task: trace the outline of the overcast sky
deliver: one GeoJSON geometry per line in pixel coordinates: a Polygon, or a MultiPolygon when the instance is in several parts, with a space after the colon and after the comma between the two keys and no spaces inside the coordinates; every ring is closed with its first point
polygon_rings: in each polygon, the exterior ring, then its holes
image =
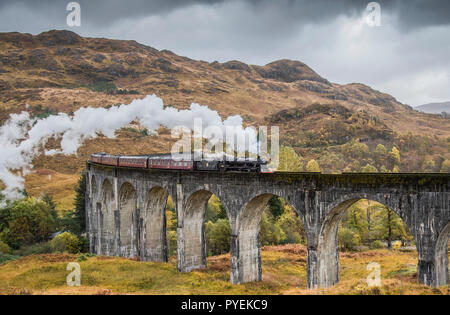
{"type": "Polygon", "coordinates": [[[69,29],[83,36],[122,39],[132,39],[158,49],[168,49],[178,54],[195,59],[224,62],[233,59],[252,64],[262,65],[275,60],[288,58],[304,62],[325,78],[337,83],[361,82],[392,95],[402,102],[414,106],[432,102],[450,101],[450,0],[391,0],[377,1],[381,6],[381,27],[370,27],[366,21],[368,1],[354,0],[228,0],[78,0],[81,7],[81,27],[69,27],[66,23],[68,0],[0,0],[0,32],[20,31],[35,34],[52,29],[69,29]]]}

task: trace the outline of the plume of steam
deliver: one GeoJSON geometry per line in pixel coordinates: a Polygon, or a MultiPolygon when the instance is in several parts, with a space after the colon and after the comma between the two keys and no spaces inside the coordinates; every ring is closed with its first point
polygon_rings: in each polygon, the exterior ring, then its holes
{"type": "Polygon", "coordinates": [[[60,149],[46,151],[47,156],[59,153],[67,155],[76,154],[77,150],[85,140],[95,138],[100,133],[112,139],[115,135],[115,131],[125,126],[131,122],[136,121],[149,130],[155,132],[161,125],[171,129],[180,126],[184,126],[192,130],[194,126],[194,119],[201,119],[204,128],[209,126],[232,127],[237,137],[248,137],[253,148],[256,142],[256,133],[250,128],[243,129],[242,118],[238,115],[229,117],[223,121],[218,113],[206,107],[192,102],[189,110],[181,110],[171,107],[164,107],[163,101],[155,95],[149,95],[142,99],[137,99],[126,105],[113,106],[107,109],[101,108],[83,107],[76,111],[72,117],[64,113],[53,115],[43,119],[32,119],[27,111],[19,114],[12,114],[9,119],[0,129],[0,144],[2,148],[0,155],[0,179],[7,187],[1,192],[9,199],[15,199],[20,197],[24,186],[24,176],[30,169],[33,158],[37,156],[42,148],[50,138],[61,138],[60,149]]]}

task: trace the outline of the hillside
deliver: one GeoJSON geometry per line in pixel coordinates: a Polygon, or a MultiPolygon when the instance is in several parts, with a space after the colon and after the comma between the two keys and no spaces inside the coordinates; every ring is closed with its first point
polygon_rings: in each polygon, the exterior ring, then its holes
{"type": "Polygon", "coordinates": [[[422,112],[434,114],[440,114],[444,112],[449,113],[450,115],[450,102],[444,102],[440,103],[431,103],[415,107],[415,109],[416,109],[422,112]]]}
{"type": "MultiPolygon", "coordinates": [[[[300,61],[280,60],[262,66],[233,61],[223,63],[199,61],[180,56],[166,50],[158,50],[135,42],[97,38],[83,38],[70,31],[50,31],[36,35],[13,33],[0,33],[0,122],[4,123],[10,114],[25,110],[39,118],[60,112],[71,113],[81,107],[106,107],[131,101],[154,93],[163,99],[165,104],[181,109],[188,108],[193,101],[218,111],[222,117],[238,114],[242,116],[246,125],[279,125],[283,144],[291,146],[306,161],[312,158],[318,159],[323,172],[360,171],[366,163],[392,171],[395,166],[383,161],[378,163],[372,153],[378,144],[383,144],[389,152],[394,145],[400,149],[402,160],[398,167],[400,171],[439,171],[444,160],[449,159],[450,119],[435,115],[421,113],[399,102],[391,96],[359,83],[341,85],[330,82],[300,61]],[[344,146],[364,138],[370,152],[358,161],[345,155],[344,146]],[[424,168],[424,164],[432,160],[432,167],[424,168]]],[[[89,154],[96,151],[128,154],[161,152],[170,150],[170,133],[162,127],[158,136],[149,136],[129,127],[120,131],[114,140],[103,137],[86,142],[79,150],[77,156],[41,156],[34,160],[34,171],[28,175],[26,189],[34,195],[46,190],[57,197],[60,207],[70,207],[70,192],[89,154]],[[60,185],[55,179],[63,179],[60,185]]],[[[48,147],[56,146],[58,141],[54,140],[48,147]]]]}

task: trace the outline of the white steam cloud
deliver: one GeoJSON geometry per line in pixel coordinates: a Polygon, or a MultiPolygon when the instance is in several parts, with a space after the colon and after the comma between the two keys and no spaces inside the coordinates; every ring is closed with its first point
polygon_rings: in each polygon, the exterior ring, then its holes
{"type": "Polygon", "coordinates": [[[24,185],[24,175],[30,170],[33,158],[37,156],[44,145],[52,138],[61,139],[59,150],[51,150],[44,152],[48,155],[60,153],[67,155],[75,154],[85,140],[96,138],[99,133],[111,138],[115,137],[115,131],[134,121],[151,131],[156,131],[161,125],[171,129],[180,126],[184,126],[192,130],[194,126],[194,119],[201,119],[204,128],[211,126],[232,127],[237,137],[247,137],[252,147],[256,142],[256,134],[253,128],[243,128],[243,119],[238,115],[229,117],[223,121],[217,111],[212,110],[193,102],[188,110],[181,110],[171,107],[164,107],[163,101],[155,95],[149,95],[142,99],[136,99],[127,105],[113,106],[107,109],[101,108],[83,107],[76,111],[72,117],[64,113],[53,115],[43,119],[31,118],[28,112],[22,112],[18,114],[12,114],[9,119],[0,129],[0,144],[2,148],[0,154],[0,179],[7,187],[1,192],[9,199],[20,198],[24,185]]]}

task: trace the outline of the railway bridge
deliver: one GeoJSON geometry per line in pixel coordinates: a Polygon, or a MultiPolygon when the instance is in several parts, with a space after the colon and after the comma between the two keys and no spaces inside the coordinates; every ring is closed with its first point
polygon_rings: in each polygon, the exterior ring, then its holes
{"type": "Polygon", "coordinates": [[[207,202],[213,193],[219,198],[226,210],[230,222],[231,268],[231,282],[235,284],[261,280],[262,276],[259,231],[262,212],[268,201],[274,195],[284,198],[295,210],[303,222],[307,237],[307,288],[327,288],[339,282],[338,228],[340,221],[348,208],[360,199],[367,199],[380,202],[396,212],[407,225],[414,238],[418,252],[418,281],[431,287],[449,284],[448,265],[448,242],[450,234],[450,174],[360,174],[274,173],[212,172],[136,169],[93,164],[88,161],[87,168],[86,215],[88,235],[92,253],[111,256],[138,257],[144,261],[164,262],[168,259],[167,248],[165,210],[168,194],[173,198],[177,217],[177,266],[179,271],[184,272],[206,267],[206,246],[204,221],[207,202]]]}

